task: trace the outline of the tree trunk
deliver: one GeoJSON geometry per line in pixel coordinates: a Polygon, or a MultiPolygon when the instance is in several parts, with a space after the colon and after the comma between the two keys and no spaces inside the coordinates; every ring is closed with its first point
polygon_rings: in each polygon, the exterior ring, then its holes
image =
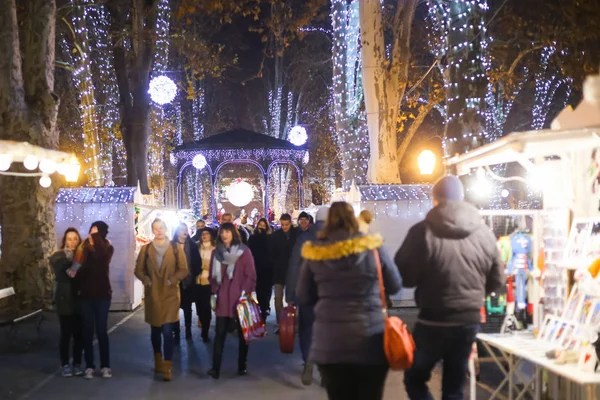
{"type": "MultiPolygon", "coordinates": [[[[27,2],[23,20],[17,21],[15,0],[0,0],[0,99],[0,137],[7,140],[24,141],[40,146],[53,149],[58,148],[58,134],[55,129],[58,107],[58,97],[53,93],[54,81],[55,19],[56,6],[54,0],[32,0],[27,2]],[[23,36],[19,38],[19,21],[23,28],[23,36]]],[[[20,311],[25,312],[44,304],[50,305],[51,284],[52,278],[47,260],[56,247],[54,206],[57,189],[53,187],[44,190],[35,178],[0,176],[0,220],[2,224],[2,257],[0,261],[0,288],[11,286],[15,288],[20,311]]],[[[14,171],[23,168],[18,166],[13,166],[14,171]]]]}
{"type": "Polygon", "coordinates": [[[397,121],[400,105],[408,79],[408,73],[410,30],[417,0],[398,1],[397,6],[391,55],[386,54],[382,16],[382,6],[380,0],[360,0],[360,20],[362,51],[363,85],[369,134],[370,154],[368,173],[368,179],[371,183],[384,184],[400,184],[397,138],[397,121]]]}

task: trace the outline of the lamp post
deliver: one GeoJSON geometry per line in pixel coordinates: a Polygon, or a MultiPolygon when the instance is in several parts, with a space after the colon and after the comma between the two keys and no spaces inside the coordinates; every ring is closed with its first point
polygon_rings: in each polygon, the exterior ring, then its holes
{"type": "Polygon", "coordinates": [[[432,175],[435,168],[436,163],[437,159],[436,155],[430,150],[424,150],[419,154],[418,159],[419,170],[422,175],[432,175]]]}

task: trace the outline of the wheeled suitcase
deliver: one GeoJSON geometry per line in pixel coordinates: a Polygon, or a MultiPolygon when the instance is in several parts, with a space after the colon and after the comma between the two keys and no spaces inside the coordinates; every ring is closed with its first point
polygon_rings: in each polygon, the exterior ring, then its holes
{"type": "Polygon", "coordinates": [[[295,336],[295,332],[297,312],[297,308],[294,306],[287,305],[289,306],[284,307],[282,311],[280,316],[279,329],[279,335],[280,349],[281,353],[287,354],[291,354],[294,350],[295,336]]]}

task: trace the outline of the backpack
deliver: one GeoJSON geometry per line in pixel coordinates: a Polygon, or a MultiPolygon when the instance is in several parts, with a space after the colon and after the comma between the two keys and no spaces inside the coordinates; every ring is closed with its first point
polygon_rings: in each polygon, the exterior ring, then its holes
{"type": "Polygon", "coordinates": [[[412,366],[414,358],[414,354],[416,347],[412,336],[401,319],[395,316],[388,316],[387,305],[382,273],[382,269],[378,251],[377,249],[374,250],[382,305],[382,310],[385,319],[384,338],[384,351],[391,370],[405,370],[412,366]]]}

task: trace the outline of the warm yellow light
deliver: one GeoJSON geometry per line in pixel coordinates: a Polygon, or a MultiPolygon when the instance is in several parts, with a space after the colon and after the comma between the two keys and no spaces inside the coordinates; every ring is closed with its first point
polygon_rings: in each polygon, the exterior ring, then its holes
{"type": "Polygon", "coordinates": [[[424,150],[419,154],[418,159],[418,163],[421,175],[431,175],[434,171],[437,159],[436,155],[430,150],[424,150]]]}
{"type": "Polygon", "coordinates": [[[77,182],[79,177],[80,169],[80,165],[76,157],[73,155],[69,161],[69,162],[62,164],[58,166],[58,172],[64,175],[67,182],[77,182]]]}

